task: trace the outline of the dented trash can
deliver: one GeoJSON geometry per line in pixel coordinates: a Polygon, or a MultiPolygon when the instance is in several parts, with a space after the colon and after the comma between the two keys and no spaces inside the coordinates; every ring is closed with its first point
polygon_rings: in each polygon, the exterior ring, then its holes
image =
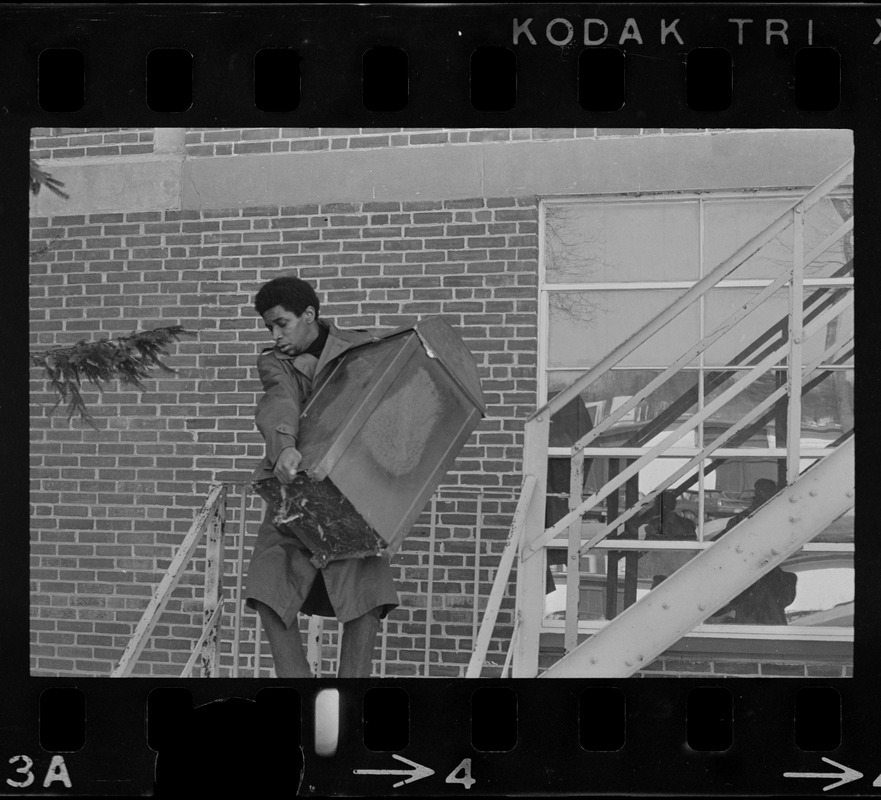
{"type": "Polygon", "coordinates": [[[428,317],[411,326],[398,329],[345,352],[332,367],[331,374],[310,399],[300,418],[298,447],[303,457],[295,481],[285,487],[274,477],[255,482],[254,489],[275,508],[275,523],[299,537],[312,553],[312,563],[319,568],[333,560],[374,555],[393,556],[486,411],[476,361],[453,328],[440,317],[428,317]]]}

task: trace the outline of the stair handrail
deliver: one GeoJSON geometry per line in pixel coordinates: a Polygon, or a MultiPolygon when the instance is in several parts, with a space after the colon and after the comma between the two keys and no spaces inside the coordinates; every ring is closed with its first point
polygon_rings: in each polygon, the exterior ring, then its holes
{"type": "MultiPolygon", "coordinates": [[[[742,306],[738,308],[697,343],[686,350],[679,358],[621,405],[600,420],[595,426],[570,447],[573,455],[609,429],[665,382],[683,366],[693,360],[754,310],[775,292],[787,284],[791,279],[790,271],[785,271],[742,306]]],[[[805,259],[805,265],[810,264],[850,231],[854,225],[852,216],[830,236],[814,249],[805,259]]]]}
{"type": "Polygon", "coordinates": [[[524,477],[521,491],[491,590],[478,634],[466,672],[465,678],[475,678],[479,676],[485,661],[503,596],[507,586],[514,559],[523,534],[526,514],[536,485],[536,476],[529,474],[524,477]]]}
{"type": "MultiPolygon", "coordinates": [[[[182,678],[191,677],[194,668],[199,657],[203,655],[203,648],[207,645],[211,643],[212,639],[216,642],[219,635],[219,628],[223,611],[223,594],[221,593],[219,601],[214,610],[203,626],[202,631],[181,674],[182,678]]],[[[203,672],[208,671],[208,666],[203,662],[203,672]]]]}
{"type": "MultiPolygon", "coordinates": [[[[783,384],[754,407],[745,415],[716,439],[659,483],[655,489],[648,493],[606,525],[579,548],[579,557],[584,555],[615,530],[650,506],[658,496],[699,464],[764,413],[788,392],[788,382],[783,384]]],[[[826,350],[805,368],[806,376],[819,369],[822,363],[853,347],[853,338],[841,343],[837,343],[826,350]]]]}
{"type": "Polygon", "coordinates": [[[527,424],[546,414],[553,414],[565,406],[585,389],[645,342],[728,275],[735,270],[765,245],[792,223],[792,214],[799,207],[806,211],[839,185],[853,172],[854,162],[852,157],[784,211],[768,226],[750,239],[705,276],[696,282],[669,306],[664,309],[561,392],[557,394],[527,418],[527,424]]]}
{"type": "Polygon", "coordinates": [[[180,545],[168,568],[141,617],[117,665],[109,676],[115,678],[130,676],[148,640],[171,596],[199,545],[203,535],[220,510],[221,526],[223,505],[226,493],[226,487],[223,483],[212,487],[205,502],[196,515],[190,528],[180,545]]]}

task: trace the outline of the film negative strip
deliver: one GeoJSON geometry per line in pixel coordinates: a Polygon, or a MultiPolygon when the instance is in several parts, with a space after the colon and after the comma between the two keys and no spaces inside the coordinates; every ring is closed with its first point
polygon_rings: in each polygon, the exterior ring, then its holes
{"type": "Polygon", "coordinates": [[[19,371],[3,381],[8,443],[3,498],[14,522],[4,538],[0,787],[5,795],[153,795],[279,791],[307,796],[704,795],[881,794],[877,565],[870,502],[855,515],[856,480],[873,475],[876,292],[872,255],[878,251],[881,4],[661,4],[0,6],[0,85],[7,345],[17,354],[28,331],[29,419],[19,371]],[[854,327],[860,328],[861,380],[855,380],[854,327]],[[861,415],[862,450],[856,458],[855,414],[861,415]]]}

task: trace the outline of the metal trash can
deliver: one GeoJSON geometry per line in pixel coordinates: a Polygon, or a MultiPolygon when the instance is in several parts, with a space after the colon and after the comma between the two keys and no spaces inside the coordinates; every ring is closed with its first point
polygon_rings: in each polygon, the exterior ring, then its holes
{"type": "Polygon", "coordinates": [[[275,522],[300,538],[312,552],[312,561],[319,569],[332,560],[373,555],[394,555],[486,410],[476,364],[470,352],[452,327],[440,317],[427,317],[412,326],[396,330],[345,352],[337,361],[328,378],[311,397],[301,416],[298,446],[302,454],[301,471],[288,487],[271,478],[253,483],[254,489],[276,508],[275,522]]]}

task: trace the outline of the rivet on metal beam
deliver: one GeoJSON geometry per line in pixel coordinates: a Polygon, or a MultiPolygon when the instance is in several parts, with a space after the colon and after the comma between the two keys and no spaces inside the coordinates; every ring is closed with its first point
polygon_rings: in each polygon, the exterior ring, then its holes
{"type": "Polygon", "coordinates": [[[670,604],[668,602],[664,602],[663,604],[662,602],[662,607],[664,610],[668,610],[670,608],[670,604]]]}
{"type": "Polygon", "coordinates": [[[809,495],[813,497],[815,497],[819,494],[818,493],[816,489],[813,489],[809,490],[809,495]]]}
{"type": "Polygon", "coordinates": [[[633,664],[632,661],[628,660],[625,660],[624,662],[626,666],[630,667],[634,665],[633,664]]]}
{"type": "Polygon", "coordinates": [[[704,611],[706,607],[705,604],[700,603],[699,605],[698,603],[698,608],[700,611],[704,611]]]}
{"type": "Polygon", "coordinates": [[[800,517],[791,516],[790,518],[789,516],[789,522],[792,523],[796,523],[800,521],[800,517]]]}
{"type": "Polygon", "coordinates": [[[778,555],[779,555],[779,551],[775,549],[772,548],[771,550],[771,554],[775,556],[778,555]]]}
{"type": "Polygon", "coordinates": [[[789,498],[789,502],[792,503],[796,503],[798,502],[798,498],[794,495],[791,495],[789,498]]]}
{"type": "Polygon", "coordinates": [[[845,493],[847,498],[853,498],[855,494],[856,493],[852,490],[845,493]]]}
{"type": "Polygon", "coordinates": [[[742,553],[743,551],[743,547],[740,545],[736,545],[735,547],[735,551],[738,553],[742,553]]]}
{"type": "Polygon", "coordinates": [[[591,657],[590,659],[590,663],[592,664],[596,664],[597,662],[597,658],[595,657],[591,657]]]}

